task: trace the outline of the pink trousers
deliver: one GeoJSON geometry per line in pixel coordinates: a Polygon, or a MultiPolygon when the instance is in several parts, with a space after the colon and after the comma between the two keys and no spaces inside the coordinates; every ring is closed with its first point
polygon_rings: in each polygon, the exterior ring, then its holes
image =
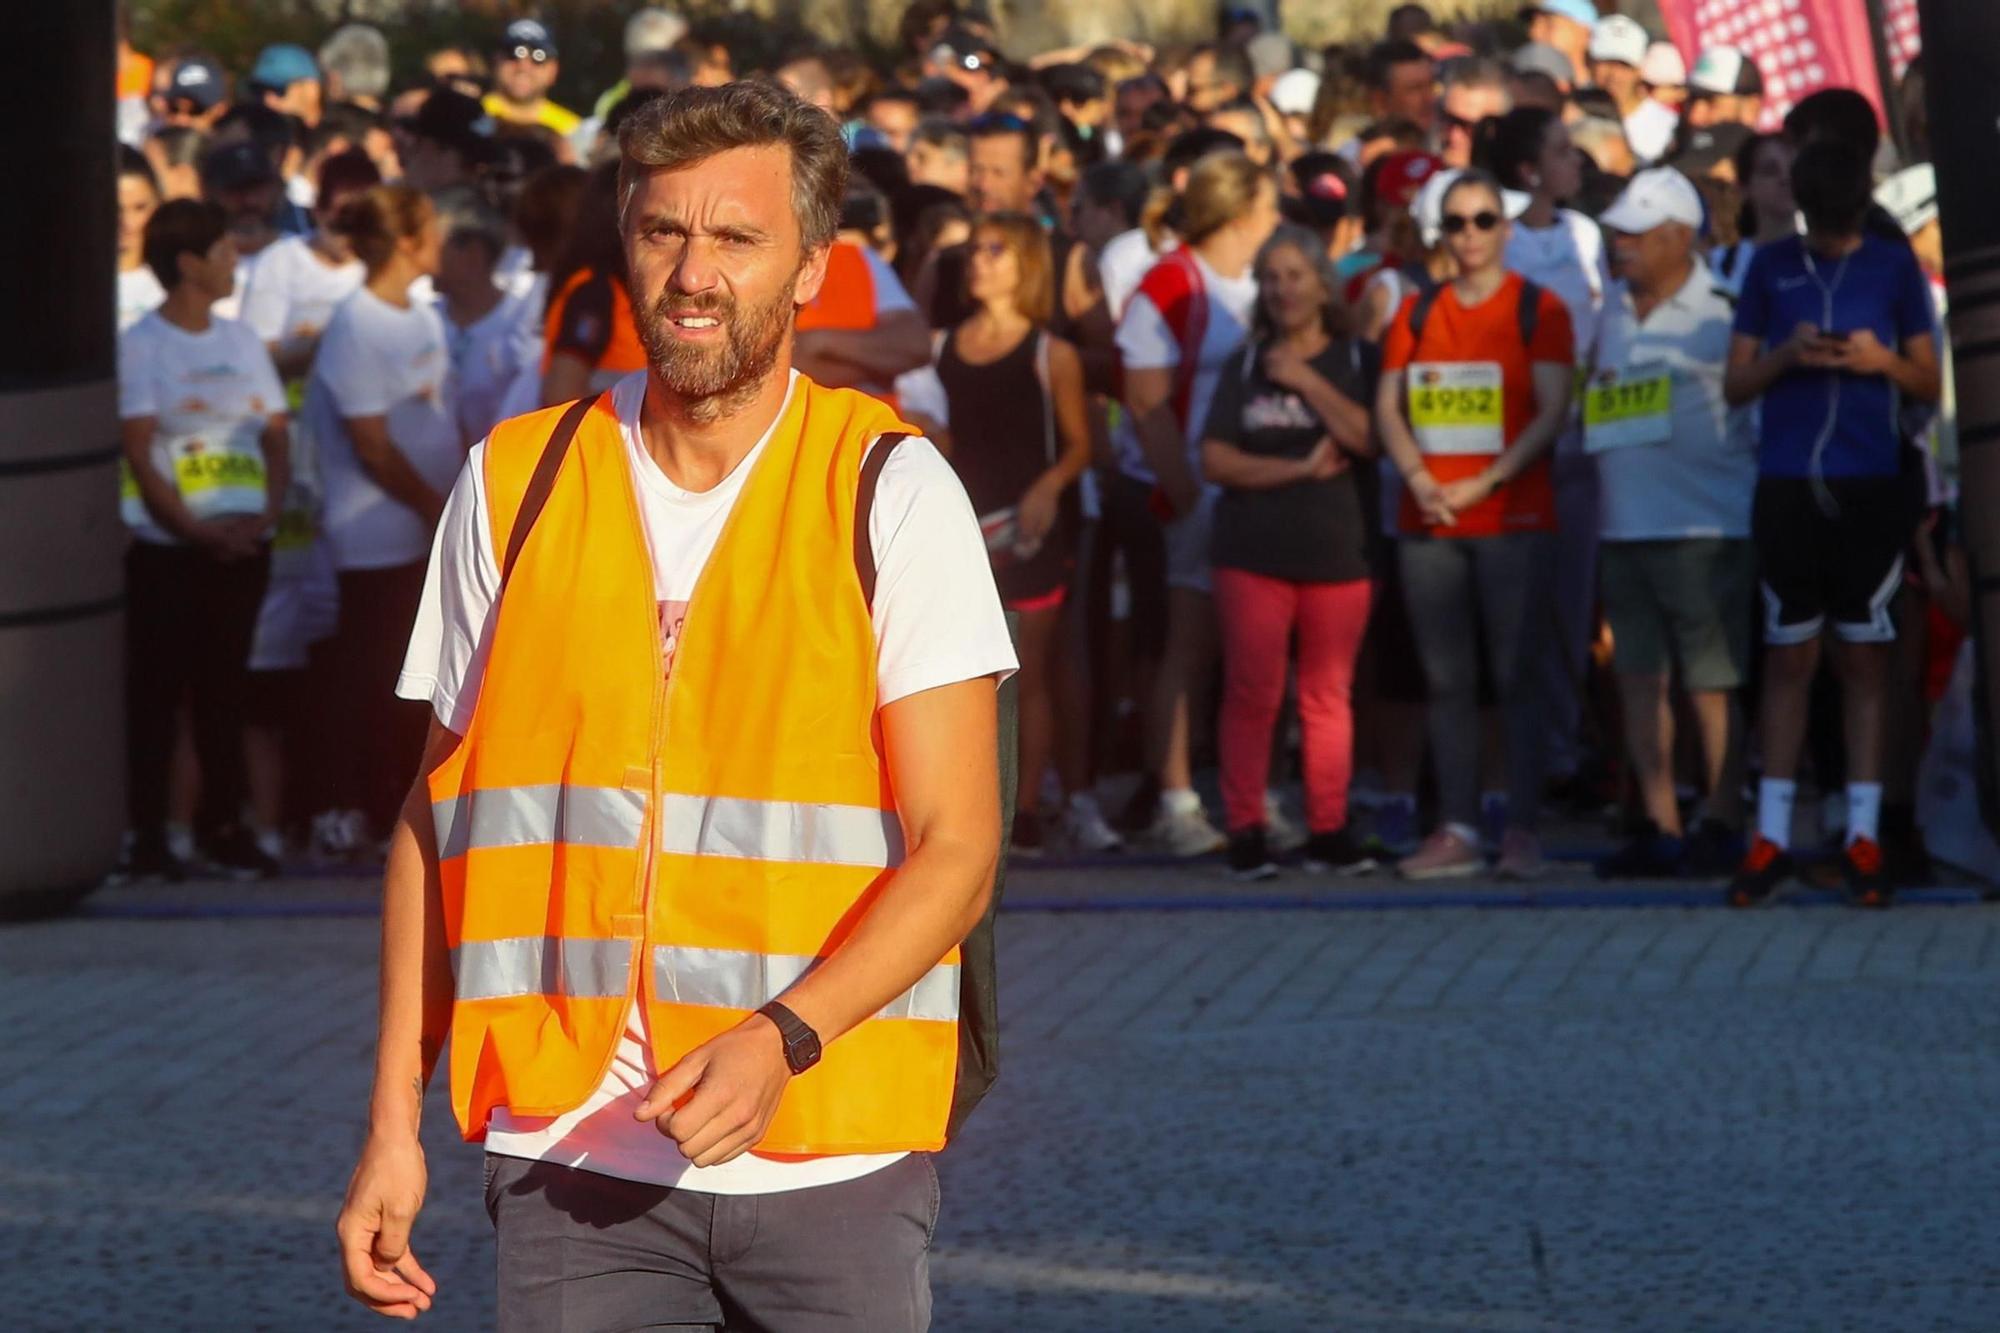
{"type": "Polygon", "coordinates": [[[1221,780],[1226,822],[1231,833],[1262,824],[1273,734],[1282,707],[1292,635],[1297,631],[1299,712],[1302,725],[1307,817],[1312,833],[1335,832],[1346,825],[1353,738],[1350,696],[1356,663],[1367,624],[1372,591],[1371,582],[1301,583],[1220,567],[1214,571],[1214,600],[1222,628],[1225,682],[1220,721],[1221,780]]]}

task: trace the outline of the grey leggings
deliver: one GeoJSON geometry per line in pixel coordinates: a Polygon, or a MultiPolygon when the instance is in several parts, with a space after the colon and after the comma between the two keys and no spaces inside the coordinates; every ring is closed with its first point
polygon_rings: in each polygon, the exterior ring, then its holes
{"type": "Polygon", "coordinates": [[[1428,725],[1442,821],[1477,828],[1481,731],[1478,705],[1479,635],[1484,632],[1495,695],[1503,712],[1510,825],[1532,831],[1538,820],[1547,729],[1545,705],[1534,662],[1535,646],[1551,635],[1553,533],[1518,532],[1479,538],[1404,537],[1397,543],[1406,604],[1429,689],[1428,725]]]}

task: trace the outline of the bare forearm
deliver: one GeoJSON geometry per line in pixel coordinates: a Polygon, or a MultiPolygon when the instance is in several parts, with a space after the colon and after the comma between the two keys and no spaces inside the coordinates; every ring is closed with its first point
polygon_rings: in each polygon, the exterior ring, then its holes
{"type": "Polygon", "coordinates": [[[1207,440],[1203,446],[1204,476],[1212,483],[1238,490],[1270,489],[1292,484],[1302,479],[1300,460],[1251,454],[1234,445],[1218,440],[1207,440]]]}
{"type": "Polygon", "coordinates": [[[1338,447],[1349,453],[1365,457],[1374,453],[1370,415],[1367,408],[1349,397],[1316,373],[1307,379],[1301,393],[1308,406],[1328,428],[1328,433],[1338,447]]]}
{"type": "Polygon", "coordinates": [[[1941,393],[1941,375],[1935,361],[1925,362],[1906,356],[1893,356],[1884,373],[1904,395],[1922,402],[1936,402],[1941,393]]]}
{"type": "Polygon", "coordinates": [[[1724,396],[1729,406],[1741,406],[1760,398],[1784,374],[1792,368],[1794,358],[1787,344],[1749,360],[1730,364],[1725,371],[1724,396]]]}
{"type": "Polygon", "coordinates": [[[388,436],[384,426],[371,431],[355,430],[355,453],[365,472],[391,497],[430,521],[435,521],[443,506],[443,497],[426,482],[388,436]]]}
{"type": "Polygon", "coordinates": [[[1162,403],[1141,414],[1135,407],[1133,425],[1144,456],[1155,474],[1168,489],[1193,490],[1197,485],[1178,423],[1169,407],[1162,403]]]}
{"type": "Polygon", "coordinates": [[[854,1028],[911,988],[969,933],[986,909],[997,864],[997,835],[994,839],[930,840],[916,848],[869,908],[849,938],[783,996],[783,1002],[827,1043],[854,1028]]]}
{"type": "Polygon", "coordinates": [[[267,513],[274,519],[282,512],[291,482],[291,467],[289,455],[289,435],[283,420],[279,419],[270,423],[259,442],[265,466],[267,497],[267,513]]]}
{"type": "Polygon", "coordinates": [[[1383,446],[1400,475],[1407,478],[1424,468],[1422,455],[1402,409],[1403,375],[1397,372],[1383,376],[1376,404],[1376,419],[1379,424],[1383,446]]]}
{"type": "Polygon", "coordinates": [[[384,885],[378,1036],[374,1086],[370,1106],[371,1133],[415,1133],[420,1120],[423,1091],[435,1068],[449,1025],[452,1000],[451,967],[443,924],[442,903],[427,790],[420,779],[409,794],[392,836],[384,885]]]}

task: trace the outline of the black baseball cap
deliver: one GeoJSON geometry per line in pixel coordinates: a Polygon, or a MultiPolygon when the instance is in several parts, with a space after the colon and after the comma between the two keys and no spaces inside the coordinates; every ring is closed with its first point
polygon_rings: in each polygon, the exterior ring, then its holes
{"type": "Polygon", "coordinates": [[[222,102],[226,95],[226,78],[219,64],[211,58],[203,55],[192,55],[177,61],[164,96],[170,101],[178,99],[193,102],[199,111],[206,112],[222,102]]]}
{"type": "Polygon", "coordinates": [[[519,19],[509,24],[500,45],[501,53],[511,55],[519,49],[551,59],[557,58],[558,51],[551,35],[543,24],[533,19],[519,19]]]}
{"type": "Polygon", "coordinates": [[[256,143],[247,139],[236,139],[214,147],[201,158],[199,173],[205,192],[239,189],[276,183],[280,178],[266,151],[256,143]]]}
{"type": "Polygon", "coordinates": [[[438,88],[429,94],[408,124],[409,132],[417,137],[430,140],[457,151],[470,159],[482,156],[491,144],[498,127],[476,99],[452,89],[438,88]]]}

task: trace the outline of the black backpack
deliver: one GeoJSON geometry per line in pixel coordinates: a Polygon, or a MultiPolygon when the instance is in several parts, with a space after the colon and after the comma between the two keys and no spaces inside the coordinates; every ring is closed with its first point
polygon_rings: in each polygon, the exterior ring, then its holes
{"type": "MultiPolygon", "coordinates": [[[[1518,325],[1523,346],[1531,348],[1539,326],[1539,306],[1543,289],[1533,281],[1524,279],[1521,287],[1517,309],[1518,325]]],[[[1410,315],[1410,326],[1412,337],[1412,355],[1421,343],[1424,330],[1431,312],[1444,288],[1444,283],[1420,291],[1410,315]]]]}

